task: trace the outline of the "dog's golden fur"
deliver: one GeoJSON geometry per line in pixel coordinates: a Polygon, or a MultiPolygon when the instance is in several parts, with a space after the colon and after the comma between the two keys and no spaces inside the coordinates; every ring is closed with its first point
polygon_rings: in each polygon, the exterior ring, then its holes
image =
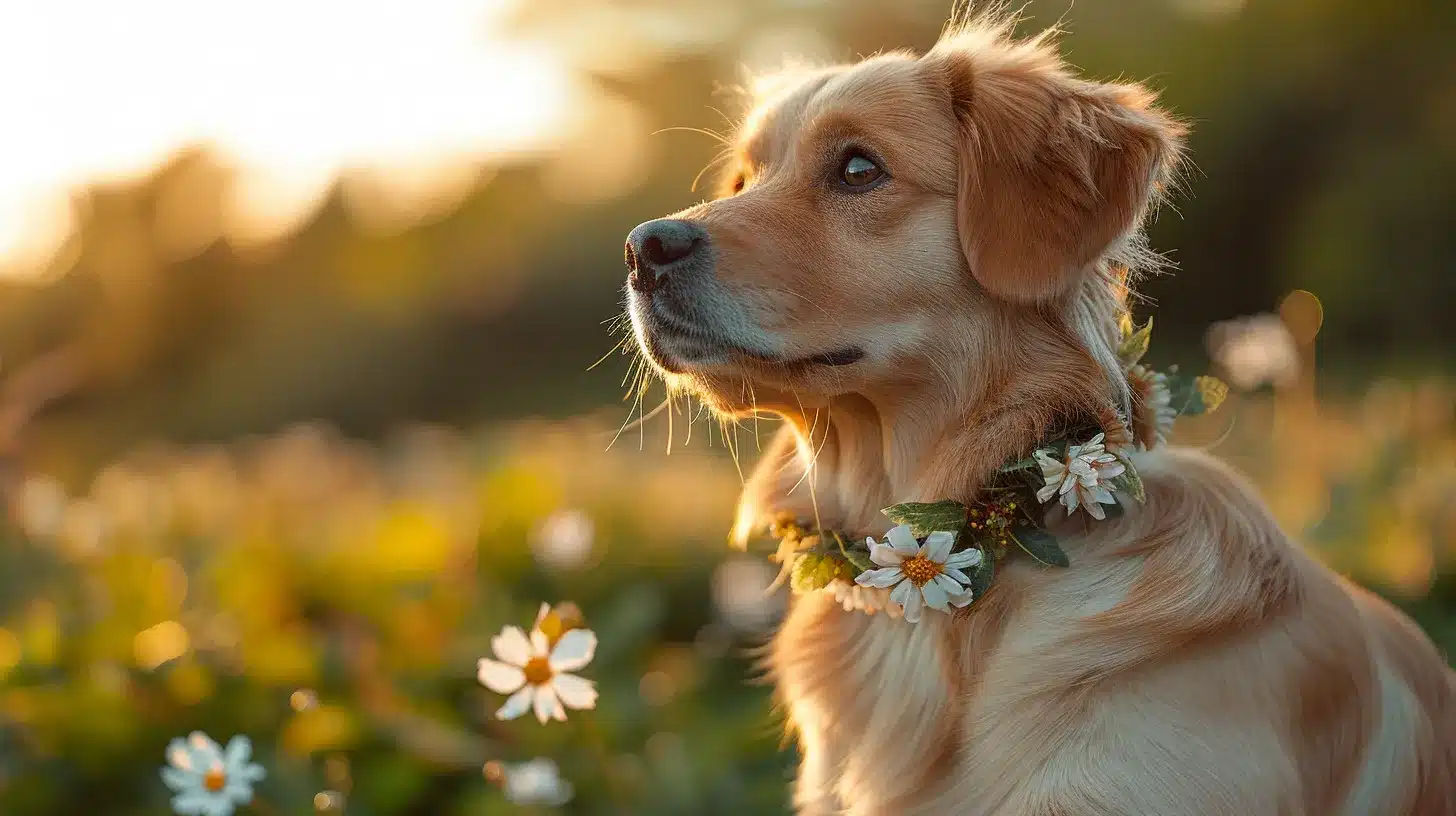
{"type": "MultiPolygon", "coordinates": [[[[987,475],[1069,417],[1098,417],[1112,433],[1134,407],[1114,351],[1129,269],[1145,262],[1140,221],[1177,172],[1184,129],[1138,85],[1091,82],[1072,76],[1047,38],[1016,40],[1006,20],[982,17],[956,26],[927,55],[888,54],[853,65],[791,72],[768,84],[742,129],[726,195],[678,215],[706,228],[716,253],[713,283],[741,309],[723,329],[770,339],[783,360],[809,357],[833,343],[854,343],[867,353],[854,365],[820,366],[726,355],[662,366],[671,385],[691,390],[725,415],[770,411],[786,421],[744,491],[739,533],[785,510],[834,528],[879,534],[887,528],[879,509],[899,500],[971,499],[987,475]],[[891,179],[871,193],[847,194],[826,183],[848,143],[875,155],[891,179]]],[[[1456,701],[1451,670],[1415,626],[1387,604],[1342,580],[1288,540],[1244,480],[1205,454],[1162,448],[1136,455],[1148,501],[1107,522],[1066,521],[1059,530],[1073,567],[1059,571],[1012,559],[983,598],[955,616],[927,613],[920,624],[844,611],[822,593],[797,598],[769,653],[771,670],[803,754],[793,801],[802,814],[1016,814],[1023,816],[1226,814],[1456,814],[1456,701]]]]}

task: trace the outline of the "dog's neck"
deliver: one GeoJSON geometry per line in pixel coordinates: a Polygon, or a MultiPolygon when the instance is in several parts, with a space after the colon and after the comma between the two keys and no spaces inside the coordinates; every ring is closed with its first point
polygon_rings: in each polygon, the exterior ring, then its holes
{"type": "MultiPolygon", "coordinates": [[[[941,396],[932,401],[888,399],[873,400],[859,395],[837,399],[820,414],[807,417],[787,417],[796,437],[799,470],[809,470],[807,482],[815,489],[817,498],[845,516],[844,522],[857,531],[885,505],[906,497],[919,497],[927,471],[942,440],[955,433],[975,435],[974,429],[966,426],[965,411],[958,410],[952,398],[941,396]]],[[[977,484],[967,484],[972,491],[977,484]]]]}
{"type": "Polygon", "coordinates": [[[935,395],[912,392],[877,399],[859,395],[838,398],[816,411],[785,414],[788,438],[750,484],[746,499],[758,519],[783,511],[857,534],[881,534],[890,524],[879,510],[897,501],[969,500],[1006,460],[1027,455],[1055,423],[1077,413],[1088,414],[1088,407],[1067,399],[1067,383],[1039,374],[1012,374],[1003,379],[981,378],[960,390],[943,390],[935,395]]]}
{"type": "Polygon", "coordinates": [[[1118,422],[1120,364],[1102,336],[1113,318],[1084,307],[1080,299],[1062,320],[1007,307],[993,314],[988,325],[947,334],[947,338],[970,337],[963,348],[941,347],[938,361],[905,366],[910,375],[874,389],[809,402],[798,394],[773,401],[772,411],[783,417],[786,426],[746,486],[735,529],[735,539],[744,541],[776,514],[784,512],[853,534],[880,534],[890,525],[879,510],[896,502],[972,501],[981,487],[1007,460],[1027,456],[1054,428],[1092,423],[1111,430],[1118,422]]]}

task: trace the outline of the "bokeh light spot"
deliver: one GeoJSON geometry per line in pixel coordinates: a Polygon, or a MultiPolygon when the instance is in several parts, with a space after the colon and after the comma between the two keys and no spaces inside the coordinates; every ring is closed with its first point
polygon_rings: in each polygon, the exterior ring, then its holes
{"type": "Polygon", "coordinates": [[[289,704],[291,709],[296,712],[303,712],[313,709],[318,703],[318,699],[316,693],[310,689],[298,689],[291,693],[289,699],[289,704]]]}
{"type": "Polygon", "coordinates": [[[178,621],[168,620],[137,633],[134,640],[134,653],[137,665],[146,670],[154,670],[165,663],[185,655],[189,651],[190,642],[187,630],[178,621]]]}
{"type": "Polygon", "coordinates": [[[1282,319],[1297,343],[1303,346],[1313,343],[1323,323],[1323,307],[1319,299],[1311,292],[1304,290],[1295,290],[1288,294],[1280,304],[1279,312],[1282,319]]]}

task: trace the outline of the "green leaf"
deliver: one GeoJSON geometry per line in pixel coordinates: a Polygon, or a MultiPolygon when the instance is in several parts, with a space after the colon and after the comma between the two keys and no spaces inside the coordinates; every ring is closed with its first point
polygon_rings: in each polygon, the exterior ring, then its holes
{"type": "Polygon", "coordinates": [[[843,537],[836,531],[833,535],[838,545],[839,550],[846,562],[856,569],[856,574],[877,568],[863,549],[847,545],[843,537]]]}
{"type": "Polygon", "coordinates": [[[1043,530],[1028,526],[1022,526],[1011,532],[1011,539],[1029,555],[1041,563],[1050,566],[1067,567],[1071,564],[1066,554],[1058,544],[1055,537],[1043,530]]]}
{"type": "Polygon", "coordinates": [[[915,537],[923,537],[937,531],[959,532],[965,524],[967,516],[967,506],[951,500],[945,500],[934,503],[900,503],[881,510],[893,523],[908,525],[915,537]]]}
{"type": "Polygon", "coordinates": [[[795,558],[790,575],[790,586],[795,593],[802,593],[809,592],[823,587],[814,585],[816,578],[816,572],[821,557],[813,553],[803,553],[795,558]]]}
{"type": "Polygon", "coordinates": [[[1014,473],[1019,471],[1028,470],[1037,467],[1037,463],[1035,457],[1029,457],[1003,465],[998,472],[1005,474],[1014,473]]]}
{"type": "Polygon", "coordinates": [[[834,555],[806,552],[800,554],[794,562],[790,576],[790,584],[795,593],[804,593],[822,589],[837,577],[842,577],[847,564],[834,555]]]}
{"type": "Polygon", "coordinates": [[[1125,369],[1130,369],[1139,362],[1148,350],[1153,322],[1151,315],[1143,326],[1134,330],[1130,316],[1125,316],[1122,326],[1123,333],[1118,352],[1118,356],[1125,369]]]}
{"type": "Polygon", "coordinates": [[[994,566],[995,557],[990,547],[981,547],[983,557],[982,561],[969,576],[970,580],[969,585],[972,590],[975,599],[979,600],[990,587],[994,578],[995,564],[994,566]]]}
{"type": "Polygon", "coordinates": [[[1171,404],[1180,416],[1194,416],[1210,413],[1218,408],[1227,396],[1228,387],[1223,381],[1211,376],[1188,377],[1178,374],[1175,368],[1170,368],[1168,375],[1168,384],[1171,396],[1171,404]]]}
{"type": "Polygon", "coordinates": [[[1125,468],[1124,472],[1111,481],[1111,486],[1115,491],[1124,493],[1140,503],[1145,503],[1146,499],[1145,489],[1140,476],[1130,461],[1126,459],[1122,459],[1125,468]]]}

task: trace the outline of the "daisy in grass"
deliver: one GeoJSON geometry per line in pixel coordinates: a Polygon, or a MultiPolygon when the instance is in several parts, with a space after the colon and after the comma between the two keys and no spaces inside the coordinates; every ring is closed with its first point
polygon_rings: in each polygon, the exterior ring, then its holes
{"type": "Polygon", "coordinates": [[[941,531],[932,533],[920,544],[906,524],[890,529],[883,544],[868,538],[871,560],[882,568],[863,572],[855,579],[858,585],[892,590],[890,600],[903,609],[904,618],[913,624],[920,620],[923,605],[948,614],[952,606],[963,607],[971,603],[973,596],[969,587],[970,579],[963,569],[979,566],[983,555],[978,549],[968,549],[952,554],[951,549],[956,539],[956,533],[941,531]]]}
{"type": "Polygon", "coordinates": [[[168,746],[166,754],[169,765],[161,770],[162,781],[175,794],[171,802],[172,810],[180,816],[231,816],[237,807],[253,800],[253,784],[262,780],[267,774],[260,765],[250,762],[251,744],[247,736],[234,736],[229,742],[225,751],[213,740],[202,732],[194,732],[186,740],[174,738],[168,746]]]}
{"type": "Polygon", "coordinates": [[[596,645],[596,636],[591,630],[583,628],[564,629],[555,613],[546,612],[538,622],[556,633],[549,636],[540,625],[532,630],[529,637],[518,627],[508,625],[491,641],[496,660],[481,658],[478,665],[478,678],[480,683],[494,692],[511,695],[496,713],[498,720],[514,719],[532,708],[542,725],[553,719],[566,720],[565,708],[594,709],[597,693],[592,682],[567,672],[583,668],[591,661],[596,645]]]}
{"type": "Polygon", "coordinates": [[[1107,517],[1102,505],[1117,504],[1108,483],[1125,471],[1126,467],[1115,454],[1107,451],[1104,444],[1105,434],[1099,433],[1086,444],[1069,446],[1065,456],[1059,459],[1049,450],[1037,450],[1034,456],[1042,471],[1044,485],[1037,493],[1038,500],[1045,504],[1057,496],[1070,515],[1080,507],[1095,519],[1101,520],[1107,517]]]}

